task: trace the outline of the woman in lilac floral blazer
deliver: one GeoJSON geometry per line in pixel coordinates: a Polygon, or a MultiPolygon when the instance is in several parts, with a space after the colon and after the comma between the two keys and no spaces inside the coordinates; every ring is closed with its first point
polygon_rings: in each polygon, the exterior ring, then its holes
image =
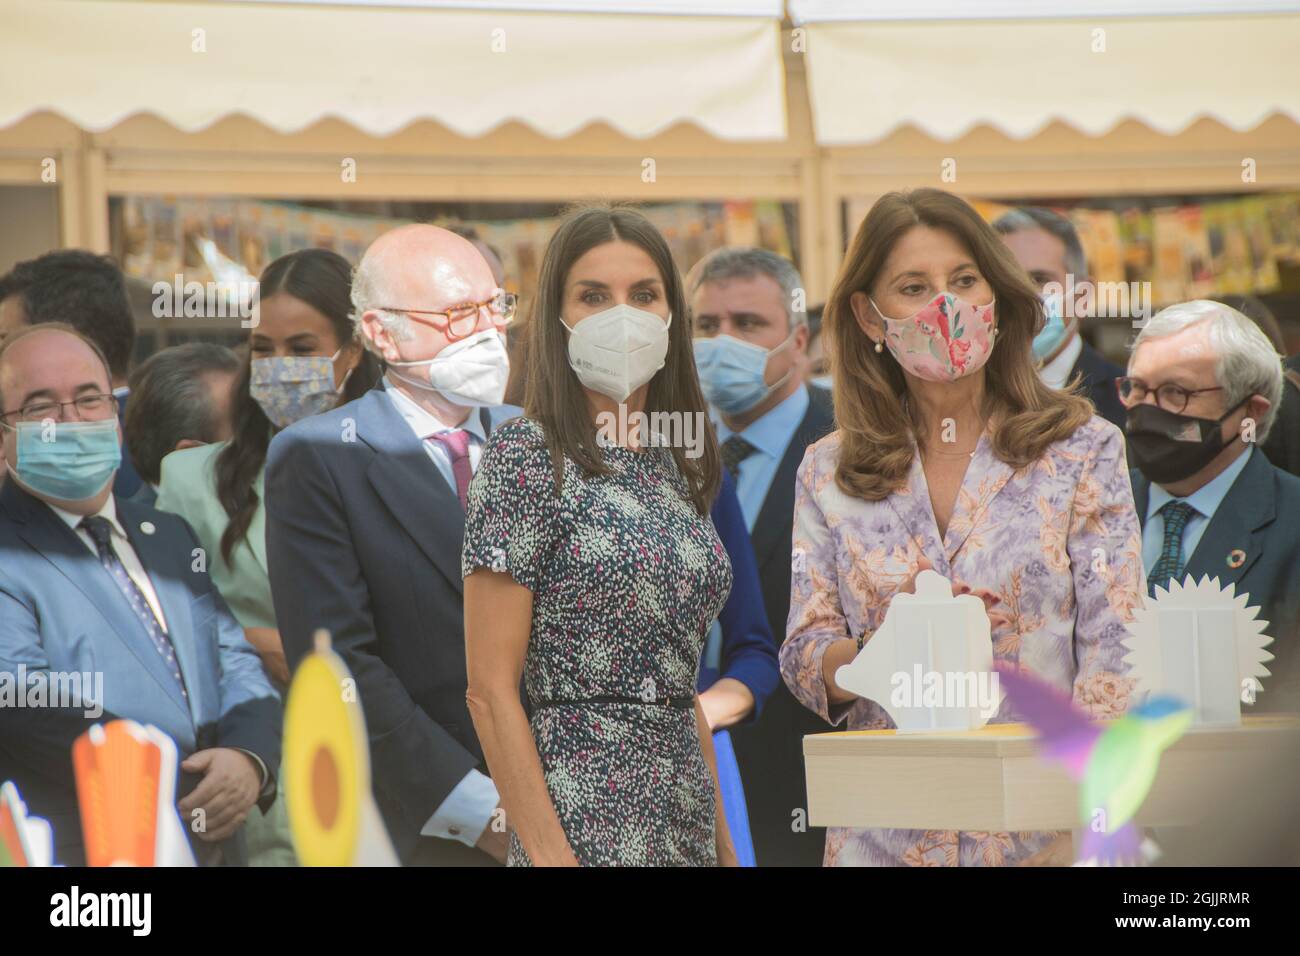
{"type": "MultiPolygon", "coordinates": [[[[1030,345],[1044,318],[1037,292],[991,228],[962,200],[937,189],[885,195],[875,204],[856,236],[826,308],[838,430],[809,448],[799,472],[796,493],[791,611],[780,659],[783,677],[797,698],[824,718],[853,730],[893,727],[881,706],[837,687],[832,676],[882,624],[894,593],[912,590],[916,573],[930,567],[952,580],[954,590],[981,595],[990,614],[995,659],[1015,662],[1066,691],[1095,717],[1122,714],[1130,691],[1121,639],[1141,592],[1140,536],[1121,434],[1076,393],[1046,387],[1036,373],[1030,345]]],[[[828,835],[826,865],[993,865],[1069,862],[1069,834],[837,829],[828,835]]],[[[1015,719],[1005,702],[992,722],[1015,719]]]]}

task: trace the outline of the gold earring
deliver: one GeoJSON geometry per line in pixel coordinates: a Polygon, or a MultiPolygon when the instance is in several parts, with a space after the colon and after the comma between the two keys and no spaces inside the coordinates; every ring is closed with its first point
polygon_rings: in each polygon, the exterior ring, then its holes
{"type": "Polygon", "coordinates": [[[881,353],[883,350],[883,345],[882,341],[876,341],[874,348],[875,353],[881,353]]]}

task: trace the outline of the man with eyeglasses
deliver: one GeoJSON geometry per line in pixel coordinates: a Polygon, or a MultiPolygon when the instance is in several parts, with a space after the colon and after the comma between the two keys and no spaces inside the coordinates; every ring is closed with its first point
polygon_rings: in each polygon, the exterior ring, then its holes
{"type": "Polygon", "coordinates": [[[1275,656],[1257,707],[1271,711],[1297,705],[1300,630],[1300,479],[1275,467],[1255,445],[1268,437],[1284,385],[1281,358],[1258,326],[1236,310],[1217,302],[1198,300],[1167,307],[1150,319],[1137,336],[1126,376],[1117,380],[1118,393],[1127,411],[1126,433],[1135,470],[1132,475],[1136,508],[1143,527],[1143,561],[1151,594],[1157,585],[1210,575],[1248,595],[1274,640],[1268,648],[1275,656]]]}
{"type": "MultiPolygon", "coordinates": [[[[0,342],[22,328],[54,322],[66,323],[93,342],[106,357],[112,375],[113,395],[118,399],[118,419],[123,424],[130,391],[128,378],[135,339],[134,319],[126,279],[117,263],[109,256],[78,249],[58,249],[18,264],[0,279],[0,342]]],[[[113,486],[116,494],[129,497],[138,493],[143,483],[129,455],[124,455],[113,486]]]]}
{"type": "Polygon", "coordinates": [[[502,405],[509,369],[503,333],[516,308],[473,243],[443,228],[412,224],[384,234],[371,245],[355,273],[352,294],[354,317],[367,347],[387,362],[387,372],[377,389],[330,412],[304,419],[275,436],[266,467],[268,569],[282,638],[291,668],[311,649],[313,631],[324,627],[355,678],[368,729],[375,798],[399,855],[406,864],[483,865],[504,861],[507,842],[497,791],[488,775],[467,708],[461,558],[467,488],[490,430],[522,410],[502,405]]]}
{"type": "Polygon", "coordinates": [[[96,345],[69,326],[51,323],[20,330],[0,345],[0,434],[10,474],[0,496],[0,672],[16,685],[41,680],[48,688],[81,686],[75,699],[49,699],[43,707],[0,705],[0,780],[15,780],[31,812],[51,821],[58,862],[75,865],[85,861],[71,757],[72,743],[92,725],[121,717],[156,726],[174,740],[181,760],[179,811],[200,862],[246,863],[241,828],[254,803],[267,809],[274,799],[281,730],[280,703],[243,633],[196,557],[199,543],[184,520],[113,494],[113,482],[121,461],[120,433],[107,363],[96,345]]]}

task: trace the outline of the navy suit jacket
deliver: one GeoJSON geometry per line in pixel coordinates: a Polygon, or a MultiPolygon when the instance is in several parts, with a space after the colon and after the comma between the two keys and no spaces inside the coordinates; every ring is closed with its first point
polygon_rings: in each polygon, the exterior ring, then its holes
{"type": "MultiPolygon", "coordinates": [[[[1272,465],[1262,451],[1256,450],[1208,523],[1194,553],[1188,557],[1184,574],[1198,580],[1204,575],[1219,578],[1220,584],[1235,583],[1236,594],[1249,593],[1249,606],[1260,606],[1259,617],[1270,622],[1265,632],[1275,639],[1266,648],[1275,658],[1266,664],[1272,677],[1265,678],[1256,710],[1300,709],[1300,654],[1296,654],[1300,638],[1300,479],[1272,465]],[[1243,551],[1246,559],[1238,568],[1229,567],[1228,556],[1234,550],[1243,551]]],[[[1145,525],[1151,483],[1137,470],[1131,472],[1136,507],[1140,521],[1145,525]]]]}
{"type": "MultiPolygon", "coordinates": [[[[121,717],[156,726],[175,742],[180,761],[201,748],[232,747],[256,753],[274,779],[280,758],[281,712],[279,699],[264,674],[259,659],[205,571],[195,571],[193,553],[200,545],[184,519],[118,498],[117,515],[157,593],[186,686],[188,703],[181,695],[123,593],[89,548],[50,508],[10,480],[0,490],[0,672],[16,675],[21,664],[27,673],[102,674],[102,715],[86,717],[87,706],[27,708],[0,707],[0,780],[14,779],[31,813],[49,820],[54,831],[57,861],[76,865],[85,861],[71,757],[72,742],[92,725],[121,717]]],[[[222,846],[227,863],[245,862],[242,832],[222,846]]],[[[192,789],[198,779],[182,772],[177,786],[178,799],[192,789]]],[[[260,801],[265,811],[275,798],[270,786],[260,801]]]]}
{"type": "Polygon", "coordinates": [[[1084,395],[1091,400],[1098,414],[1123,430],[1126,422],[1126,412],[1118,396],[1115,379],[1126,374],[1125,369],[1110,362],[1084,340],[1082,348],[1068,379],[1072,381],[1076,374],[1080,376],[1084,395]]]}
{"type": "Polygon", "coordinates": [[[732,678],[746,685],[755,698],[754,710],[740,723],[748,723],[758,718],[767,699],[780,683],[777,646],[764,610],[755,557],[741,507],[729,472],[723,469],[721,487],[711,512],[714,525],[732,564],[733,582],[730,593],[719,616],[722,635],[719,672],[707,667],[701,668],[698,684],[700,690],[706,689],[722,677],[732,678]]]}
{"type": "MultiPolygon", "coordinates": [[[[783,681],[778,683],[760,720],[733,728],[731,735],[744,786],[756,859],[759,866],[790,865],[821,866],[824,852],[824,828],[792,829],[793,811],[807,808],[802,740],[805,735],[833,731],[833,727],[795,700],[783,681]]],[[[809,384],[810,404],[777,468],[752,531],[752,543],[757,562],[765,612],[778,646],[785,640],[791,588],[791,562],[796,475],[808,446],[834,430],[832,399],[829,391],[809,384]]]]}
{"type": "MultiPolygon", "coordinates": [[[[311,650],[313,631],[324,627],[355,678],[368,730],[374,796],[397,852],[406,863],[431,852],[448,862],[464,861],[463,853],[489,858],[452,840],[420,840],[420,830],[470,769],[487,771],[468,709],[461,564],[464,515],[457,496],[381,386],[352,402],[294,424],[272,439],[266,469],[267,556],[277,621],[291,669],[311,650]]],[[[490,414],[482,409],[485,432],[491,427],[490,414]]]]}
{"type": "MultiPolygon", "coordinates": [[[[114,481],[114,494],[119,498],[134,498],[145,484],[135,467],[125,442],[123,441],[121,463],[114,481]]],[[[125,419],[126,406],[129,399],[129,393],[125,393],[118,397],[118,414],[119,424],[124,437],[126,428],[125,419]]]]}

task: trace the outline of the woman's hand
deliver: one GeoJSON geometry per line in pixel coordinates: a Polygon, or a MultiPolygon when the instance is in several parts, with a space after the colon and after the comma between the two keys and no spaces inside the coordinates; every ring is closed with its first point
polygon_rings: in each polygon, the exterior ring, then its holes
{"type": "MultiPolygon", "coordinates": [[[[840,688],[834,680],[834,675],[839,668],[850,663],[859,652],[856,641],[852,638],[833,643],[824,653],[822,664],[823,679],[826,687],[828,705],[833,706],[846,704],[856,699],[858,695],[840,688]]],[[[1011,626],[1010,617],[998,608],[1001,602],[1000,596],[986,588],[973,588],[958,579],[951,583],[953,596],[972,594],[981,598],[990,621],[991,629],[996,630],[1000,626],[1011,626]]],[[[922,571],[933,570],[933,565],[923,553],[918,558],[914,571],[898,588],[894,594],[903,593],[914,594],[916,579],[922,571]]]]}
{"type": "Polygon", "coordinates": [[[245,638],[258,654],[264,669],[271,678],[284,687],[290,683],[290,672],[283,649],[280,634],[277,628],[261,627],[244,628],[245,638]]]}
{"type": "Polygon", "coordinates": [[[953,595],[971,594],[981,598],[985,605],[986,613],[990,620],[991,629],[996,630],[999,625],[1011,627],[1011,617],[999,607],[1001,600],[998,595],[986,588],[979,588],[973,589],[961,582],[953,581],[953,595]]]}
{"type": "Polygon", "coordinates": [[[741,682],[733,678],[722,677],[706,690],[699,693],[699,699],[710,730],[715,732],[733,725],[745,718],[753,709],[755,701],[752,692],[741,682]]]}
{"type": "MultiPolygon", "coordinates": [[[[999,596],[987,588],[973,588],[959,579],[953,579],[951,583],[953,595],[973,594],[983,601],[991,624],[994,629],[1000,624],[1010,626],[1010,617],[999,608],[1001,601],[999,596]]],[[[899,589],[897,593],[915,593],[915,582],[918,575],[925,570],[933,570],[933,566],[925,555],[921,555],[914,572],[899,589]]]]}
{"type": "Polygon", "coordinates": [[[729,834],[720,834],[716,844],[717,865],[721,867],[740,867],[739,861],[729,834]]]}
{"type": "Polygon", "coordinates": [[[1070,866],[1074,863],[1073,840],[1072,833],[1067,831],[1059,834],[1052,842],[1036,853],[1017,865],[1030,867],[1045,866],[1070,866]]]}

